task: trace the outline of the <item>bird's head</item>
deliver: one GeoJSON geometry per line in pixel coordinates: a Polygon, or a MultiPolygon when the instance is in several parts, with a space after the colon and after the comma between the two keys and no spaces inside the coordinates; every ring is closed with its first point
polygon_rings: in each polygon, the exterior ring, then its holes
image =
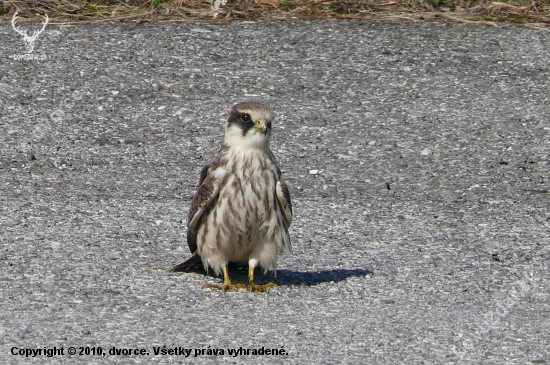
{"type": "Polygon", "coordinates": [[[252,148],[265,149],[269,147],[269,143],[272,127],[272,112],[269,107],[261,103],[253,101],[248,101],[237,104],[232,108],[226,124],[225,135],[225,144],[231,147],[252,148]]]}

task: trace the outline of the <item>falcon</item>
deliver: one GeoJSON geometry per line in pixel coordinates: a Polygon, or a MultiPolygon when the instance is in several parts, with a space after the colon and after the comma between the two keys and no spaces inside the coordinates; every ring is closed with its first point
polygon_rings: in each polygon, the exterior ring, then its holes
{"type": "Polygon", "coordinates": [[[210,267],[218,276],[223,272],[223,285],[205,283],[206,288],[217,288],[223,290],[235,290],[242,288],[252,291],[264,291],[268,288],[276,286],[273,282],[257,286],[254,281],[254,269],[259,265],[266,273],[269,269],[276,270],[278,254],[285,250],[291,251],[291,242],[288,229],[292,221],[292,208],[289,191],[281,176],[281,172],[270,149],[270,138],[272,131],[272,111],[267,105],[254,101],[247,101],[235,105],[231,110],[225,126],[225,139],[217,157],[213,162],[202,169],[198,189],[194,196],[188,216],[187,243],[193,256],[189,259],[173,268],[174,271],[184,271],[201,261],[207,273],[210,267]],[[233,284],[229,278],[228,266],[230,262],[240,264],[248,264],[248,284],[233,284]]]}

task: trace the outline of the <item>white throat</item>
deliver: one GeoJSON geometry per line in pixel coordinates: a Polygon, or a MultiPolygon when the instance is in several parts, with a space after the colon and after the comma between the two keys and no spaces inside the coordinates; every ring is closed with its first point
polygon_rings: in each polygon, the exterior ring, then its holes
{"type": "Polygon", "coordinates": [[[265,152],[269,150],[269,132],[267,135],[253,129],[250,129],[244,137],[242,134],[242,130],[237,126],[232,125],[226,128],[225,137],[225,144],[230,147],[232,147],[243,150],[250,149],[260,150],[265,152]]]}

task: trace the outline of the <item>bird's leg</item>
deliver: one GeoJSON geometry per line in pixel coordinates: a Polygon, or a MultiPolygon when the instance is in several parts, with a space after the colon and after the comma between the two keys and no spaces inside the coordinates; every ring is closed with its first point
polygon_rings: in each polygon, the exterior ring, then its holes
{"type": "Polygon", "coordinates": [[[245,288],[249,291],[261,292],[265,292],[268,288],[272,288],[277,286],[275,283],[271,282],[268,283],[263,285],[256,285],[254,282],[254,271],[255,267],[253,266],[249,266],[248,275],[249,281],[249,285],[245,286],[245,288]]]}
{"type": "Polygon", "coordinates": [[[223,284],[214,284],[208,283],[204,284],[204,288],[215,288],[223,291],[230,290],[239,290],[237,289],[242,288],[245,286],[242,284],[233,284],[230,279],[229,276],[228,270],[228,266],[227,264],[223,267],[223,271],[224,279],[223,284]]]}
{"type": "Polygon", "coordinates": [[[251,266],[249,266],[248,275],[249,283],[252,287],[253,286],[255,285],[254,280],[254,272],[255,268],[251,266]]]}

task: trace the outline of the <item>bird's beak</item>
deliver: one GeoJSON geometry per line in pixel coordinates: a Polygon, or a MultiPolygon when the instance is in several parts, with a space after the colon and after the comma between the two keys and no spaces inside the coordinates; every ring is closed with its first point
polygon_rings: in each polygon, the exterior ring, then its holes
{"type": "Polygon", "coordinates": [[[266,122],[264,119],[260,119],[255,123],[254,128],[265,135],[266,133],[267,135],[267,129],[266,122]]]}

